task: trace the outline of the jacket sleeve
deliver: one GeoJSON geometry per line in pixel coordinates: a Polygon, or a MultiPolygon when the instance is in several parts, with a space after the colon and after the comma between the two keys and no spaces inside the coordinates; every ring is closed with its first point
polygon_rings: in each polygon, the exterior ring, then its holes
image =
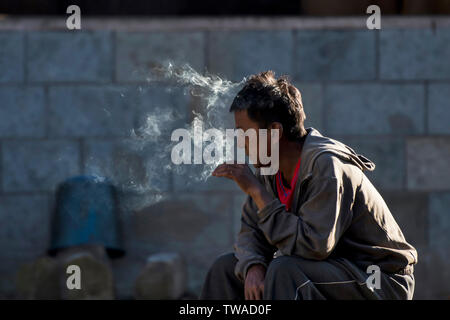
{"type": "Polygon", "coordinates": [[[283,255],[297,255],[308,259],[321,260],[326,259],[332,252],[341,236],[351,223],[352,213],[351,209],[354,196],[353,187],[350,182],[343,182],[344,180],[335,176],[314,176],[308,183],[306,199],[298,210],[300,214],[296,215],[285,210],[285,206],[276,198],[258,212],[258,226],[263,232],[268,242],[278,248],[283,255]]]}
{"type": "Polygon", "coordinates": [[[241,228],[234,246],[235,255],[238,261],[234,269],[235,274],[241,281],[245,281],[246,274],[249,267],[253,264],[263,264],[266,268],[273,257],[273,254],[276,250],[276,248],[268,243],[263,233],[258,227],[257,207],[250,196],[248,196],[242,208],[241,223],[241,228]]]}

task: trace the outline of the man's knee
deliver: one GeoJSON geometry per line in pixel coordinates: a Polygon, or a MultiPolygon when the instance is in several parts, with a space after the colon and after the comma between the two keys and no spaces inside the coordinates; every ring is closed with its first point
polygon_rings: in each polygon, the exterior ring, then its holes
{"type": "Polygon", "coordinates": [[[234,253],[227,253],[219,256],[216,259],[212,265],[210,269],[210,272],[216,274],[234,274],[234,270],[237,260],[234,255],[234,253]]]}
{"type": "Polygon", "coordinates": [[[301,266],[303,259],[299,257],[285,256],[280,256],[273,259],[270,263],[266,272],[266,279],[274,279],[282,277],[282,278],[291,277],[295,273],[301,272],[301,266]]]}
{"type": "Polygon", "coordinates": [[[264,287],[264,299],[293,299],[295,296],[295,289],[298,285],[297,283],[305,282],[305,277],[301,269],[301,262],[299,265],[300,258],[289,256],[279,256],[271,261],[266,272],[264,287]]]}
{"type": "Polygon", "coordinates": [[[216,258],[209,270],[204,283],[200,299],[221,299],[227,300],[244,299],[244,290],[243,285],[234,274],[235,266],[238,260],[235,257],[233,253],[227,253],[216,258]]]}
{"type": "Polygon", "coordinates": [[[276,273],[286,271],[290,269],[293,265],[296,258],[289,256],[280,256],[278,257],[273,259],[269,264],[267,272],[276,273]]]}

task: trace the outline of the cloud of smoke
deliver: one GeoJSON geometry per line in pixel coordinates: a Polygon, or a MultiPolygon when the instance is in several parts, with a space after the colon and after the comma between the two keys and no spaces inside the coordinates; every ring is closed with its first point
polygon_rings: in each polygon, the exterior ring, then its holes
{"type": "MultiPolygon", "coordinates": [[[[234,128],[233,117],[227,110],[245,79],[239,82],[231,82],[213,74],[201,74],[188,65],[177,66],[168,62],[149,71],[146,77],[146,83],[126,92],[119,92],[121,99],[127,99],[132,103],[140,100],[144,110],[135,128],[130,128],[130,135],[121,141],[111,142],[104,152],[108,155],[102,158],[94,156],[87,161],[86,172],[90,174],[107,177],[120,189],[121,193],[129,195],[125,204],[128,209],[146,206],[164,199],[169,193],[177,190],[181,186],[185,189],[188,185],[205,183],[216,166],[226,159],[218,159],[214,164],[176,165],[171,162],[171,149],[177,142],[171,141],[171,132],[178,128],[186,128],[192,135],[213,127],[225,133],[225,129],[234,128]]],[[[205,148],[205,142],[193,141],[193,148],[205,148]]],[[[107,109],[104,116],[111,116],[107,109]]],[[[219,140],[207,143],[220,143],[219,140]]],[[[223,144],[217,148],[225,148],[223,144]]]]}

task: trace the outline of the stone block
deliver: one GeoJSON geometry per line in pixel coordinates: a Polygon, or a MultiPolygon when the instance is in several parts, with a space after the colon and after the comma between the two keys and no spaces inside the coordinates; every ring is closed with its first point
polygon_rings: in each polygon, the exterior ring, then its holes
{"type": "Polygon", "coordinates": [[[28,264],[41,256],[42,256],[42,251],[27,250],[23,248],[18,250],[12,246],[10,248],[2,249],[0,256],[0,298],[6,300],[19,298],[17,290],[17,278],[18,272],[23,266],[28,264]]]}
{"type": "Polygon", "coordinates": [[[374,32],[361,31],[309,30],[301,30],[296,32],[295,37],[295,49],[294,64],[295,76],[297,80],[307,81],[314,80],[371,80],[376,78],[376,59],[375,36],[374,32]]]}
{"type": "Polygon", "coordinates": [[[129,251],[154,253],[162,250],[181,253],[189,252],[183,257],[186,259],[188,279],[189,279],[188,289],[198,294],[207,271],[217,255],[232,250],[232,203],[229,193],[204,193],[180,193],[137,211],[130,216],[131,222],[126,235],[130,245],[129,251]]]}
{"type": "Polygon", "coordinates": [[[435,83],[429,85],[428,98],[428,129],[429,133],[434,134],[450,134],[450,84],[439,84],[435,83]]]}
{"type": "Polygon", "coordinates": [[[174,83],[151,82],[146,85],[138,86],[137,91],[134,93],[137,104],[138,117],[137,121],[139,128],[145,131],[145,134],[170,139],[171,132],[175,129],[186,126],[191,118],[191,93],[185,85],[177,87],[174,83]]]}
{"type": "Polygon", "coordinates": [[[237,194],[233,197],[233,213],[232,211],[233,217],[233,241],[236,241],[238,233],[240,232],[241,226],[241,222],[242,212],[243,206],[247,198],[247,195],[242,192],[237,194]]]}
{"type": "Polygon", "coordinates": [[[136,280],[135,291],[135,298],[139,300],[166,299],[178,299],[184,294],[186,283],[186,273],[184,260],[180,254],[174,253],[160,253],[149,256],[145,266],[136,280]]]}
{"type": "Polygon", "coordinates": [[[16,285],[17,297],[21,299],[32,300],[56,300],[61,298],[61,294],[59,284],[59,268],[57,259],[47,256],[43,256],[27,264],[22,265],[18,271],[16,277],[16,285]]]}
{"type": "Polygon", "coordinates": [[[388,79],[417,80],[432,79],[434,80],[450,78],[450,64],[445,62],[450,54],[450,33],[448,28],[438,28],[434,30],[428,29],[400,29],[380,30],[380,37],[379,47],[380,55],[380,75],[381,79],[388,79]]]}
{"type": "Polygon", "coordinates": [[[239,191],[240,189],[234,181],[225,178],[215,177],[210,175],[215,167],[208,165],[185,165],[181,164],[178,169],[176,165],[173,174],[173,186],[175,192],[202,191],[239,191]]]}
{"type": "Polygon", "coordinates": [[[82,137],[129,136],[134,125],[134,120],[136,113],[135,96],[123,94],[129,92],[127,88],[105,86],[101,87],[97,86],[59,86],[50,88],[49,99],[50,103],[49,110],[49,135],[52,137],[82,137]]]}
{"type": "Polygon", "coordinates": [[[115,298],[112,268],[106,255],[105,249],[101,246],[81,246],[64,249],[58,252],[57,258],[60,265],[59,274],[59,282],[61,295],[61,299],[68,300],[110,300],[115,298]],[[72,282],[70,277],[75,275],[74,271],[67,273],[68,267],[73,265],[79,267],[80,273],[80,288],[69,289],[68,284],[72,282]]]}
{"type": "Polygon", "coordinates": [[[23,33],[19,32],[0,32],[0,43],[2,44],[0,48],[0,70],[3,70],[0,74],[0,83],[7,82],[19,82],[23,81],[24,77],[24,37],[23,33]]]}
{"type": "Polygon", "coordinates": [[[423,247],[428,245],[429,226],[428,203],[428,194],[417,192],[408,192],[400,191],[394,192],[382,191],[381,193],[393,216],[400,227],[407,241],[416,248],[419,247],[423,247]]]}
{"type": "Polygon", "coordinates": [[[144,149],[136,149],[131,147],[126,141],[114,140],[95,139],[84,142],[84,173],[97,176],[106,177],[112,181],[119,189],[133,191],[140,193],[154,191],[168,191],[170,182],[170,172],[163,169],[166,163],[160,162],[158,157],[146,148],[144,149]]]}
{"type": "Polygon", "coordinates": [[[131,33],[121,32],[117,34],[116,43],[117,52],[116,57],[116,76],[118,81],[126,82],[141,81],[145,81],[148,77],[152,78],[155,73],[153,72],[154,68],[159,68],[169,62],[175,65],[183,65],[187,63],[197,71],[202,72],[204,65],[204,35],[200,32],[175,32],[131,33]]]}
{"type": "Polygon", "coordinates": [[[414,84],[338,84],[328,86],[325,91],[326,128],[329,134],[353,134],[357,135],[388,134],[402,135],[407,134],[417,134],[424,133],[424,118],[425,114],[424,97],[424,90],[423,86],[414,84]]]}
{"type": "MultiPolygon", "coordinates": [[[[448,249],[448,245],[450,244],[450,216],[449,212],[450,204],[450,192],[445,192],[441,193],[430,193],[429,214],[429,242],[431,247],[436,248],[448,249]]],[[[447,260],[450,262],[450,259],[447,260]]]]}
{"type": "Polygon", "coordinates": [[[346,144],[353,149],[357,153],[365,156],[374,162],[376,166],[375,170],[371,172],[367,171],[364,173],[377,188],[388,190],[398,190],[403,189],[406,167],[404,155],[405,142],[400,138],[370,137],[363,138],[357,137],[346,137],[336,137],[336,139],[346,144]]]}
{"type": "Polygon", "coordinates": [[[151,83],[141,92],[136,95],[138,115],[136,122],[136,128],[127,143],[134,149],[139,150],[140,154],[145,154],[148,161],[154,164],[161,164],[160,169],[171,161],[171,147],[177,143],[171,141],[172,133],[177,129],[189,128],[189,123],[191,119],[190,111],[190,94],[186,88],[179,88],[172,85],[165,85],[161,83],[151,83]]]}
{"type": "Polygon", "coordinates": [[[446,190],[450,189],[450,168],[448,165],[448,159],[450,159],[450,138],[430,138],[411,138],[407,140],[406,150],[407,164],[407,188],[411,190],[446,190]]]}
{"type": "Polygon", "coordinates": [[[293,84],[301,91],[303,105],[306,116],[305,127],[313,127],[322,132],[324,128],[323,121],[323,89],[321,84],[315,83],[311,83],[297,82],[293,84]]]}
{"type": "Polygon", "coordinates": [[[71,141],[55,140],[50,140],[46,141],[8,141],[3,143],[2,148],[2,166],[4,171],[9,173],[3,176],[3,190],[12,192],[27,191],[53,191],[56,185],[69,177],[80,173],[79,162],[79,153],[78,144],[71,141]]]}
{"type": "Polygon", "coordinates": [[[140,251],[130,255],[129,253],[134,251],[131,248],[127,250],[127,255],[121,258],[111,260],[111,264],[113,268],[114,283],[116,295],[116,299],[121,300],[130,300],[135,299],[134,295],[135,287],[136,280],[143,269],[145,265],[145,258],[138,257],[134,256],[138,253],[140,256],[141,252],[140,251]]]}
{"type": "Polygon", "coordinates": [[[44,195],[2,195],[0,198],[0,224],[3,226],[0,230],[0,249],[5,255],[5,260],[10,252],[26,252],[33,251],[38,254],[44,253],[48,248],[50,237],[50,213],[48,196],[44,195]]]}
{"type": "Polygon", "coordinates": [[[44,299],[83,300],[99,300],[114,299],[114,286],[112,270],[104,248],[99,245],[86,245],[67,248],[59,250],[55,256],[40,256],[31,261],[21,265],[16,274],[16,285],[17,297],[21,299],[35,299],[40,300],[44,299]],[[79,266],[80,289],[75,288],[69,289],[68,285],[73,283],[74,272],[67,268],[70,266],[79,266]]]}
{"type": "Polygon", "coordinates": [[[35,82],[72,82],[76,81],[107,82],[112,81],[112,48],[111,33],[101,31],[91,32],[54,32],[46,31],[44,32],[29,32],[27,39],[28,43],[27,58],[28,80],[35,82]]]}
{"type": "Polygon", "coordinates": [[[209,34],[208,41],[209,50],[208,59],[209,71],[229,80],[236,81],[240,81],[245,77],[257,73],[269,70],[275,71],[277,76],[284,74],[292,74],[292,69],[293,36],[291,31],[217,31],[209,34]]]}
{"type": "Polygon", "coordinates": [[[418,250],[418,263],[415,267],[414,278],[415,276],[415,290],[414,299],[437,299],[448,300],[450,297],[450,274],[448,248],[419,247],[418,250]]]}
{"type": "Polygon", "coordinates": [[[0,109],[0,137],[43,137],[45,134],[45,113],[44,92],[41,88],[33,87],[28,87],[9,86],[5,87],[0,87],[0,101],[2,101],[2,105],[0,109]]]}

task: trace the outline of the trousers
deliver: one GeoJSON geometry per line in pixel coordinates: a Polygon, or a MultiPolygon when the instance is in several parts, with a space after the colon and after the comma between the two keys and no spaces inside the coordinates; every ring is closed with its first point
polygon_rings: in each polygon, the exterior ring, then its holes
{"type": "MultiPolygon", "coordinates": [[[[280,256],[273,259],[269,264],[265,274],[263,300],[307,300],[350,299],[401,300],[409,300],[413,298],[415,282],[413,274],[407,275],[379,273],[379,288],[371,288],[366,281],[370,275],[345,258],[330,259],[319,261],[306,259],[296,256],[280,256]]],[[[236,277],[234,271],[237,260],[233,253],[228,253],[220,256],[214,261],[206,276],[199,298],[203,300],[244,300],[244,283],[236,277]]]]}

